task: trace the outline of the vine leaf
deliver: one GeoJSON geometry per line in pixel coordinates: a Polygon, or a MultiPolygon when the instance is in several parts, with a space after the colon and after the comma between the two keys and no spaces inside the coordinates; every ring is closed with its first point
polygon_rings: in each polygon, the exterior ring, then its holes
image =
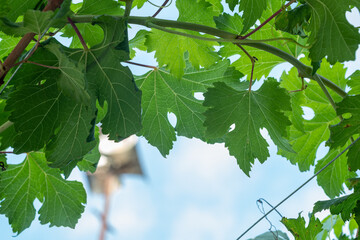
{"type": "MultiPolygon", "coordinates": [[[[5,1],[5,4],[8,8],[6,14],[2,16],[7,18],[11,21],[16,21],[18,17],[24,14],[29,9],[34,9],[38,3],[38,1],[28,0],[9,0],[5,1]]],[[[3,2],[0,4],[3,5],[3,2]]],[[[5,13],[5,12],[6,11],[2,12],[5,13]]]]}
{"type": "Polygon", "coordinates": [[[9,35],[19,36],[23,36],[27,33],[33,33],[40,34],[48,27],[51,20],[54,14],[54,13],[50,11],[44,12],[37,10],[32,10],[30,9],[25,12],[24,16],[23,21],[22,23],[16,23],[12,22],[6,18],[1,18],[0,21],[0,30],[9,35]]]}
{"type": "Polygon", "coordinates": [[[235,12],[234,16],[232,16],[226,13],[223,13],[223,14],[217,17],[214,17],[214,20],[217,28],[237,34],[240,34],[243,28],[242,18],[237,14],[235,12]]]}
{"type": "Polygon", "coordinates": [[[141,92],[136,86],[131,72],[128,67],[121,66],[120,62],[128,59],[128,53],[121,48],[123,41],[125,41],[126,25],[124,19],[118,19],[108,16],[102,16],[94,20],[93,24],[97,24],[103,29],[105,37],[101,43],[93,47],[87,52],[79,52],[76,57],[84,64],[87,72],[86,77],[89,83],[89,87],[97,97],[101,106],[104,106],[105,100],[108,105],[107,113],[102,122],[102,132],[109,135],[109,139],[118,141],[138,132],[141,128],[141,92]]]}
{"type": "Polygon", "coordinates": [[[84,209],[84,205],[86,201],[86,193],[81,183],[74,181],[65,181],[61,176],[59,170],[48,167],[43,153],[32,152],[28,154],[24,161],[17,165],[13,165],[9,164],[7,170],[0,173],[0,194],[1,202],[0,213],[7,216],[14,232],[19,234],[25,229],[29,227],[35,216],[36,210],[32,204],[36,198],[43,204],[39,211],[39,219],[42,224],[50,223],[50,226],[64,226],[74,228],[84,209]]]}
{"type": "Polygon", "coordinates": [[[78,66],[60,50],[60,44],[49,44],[44,47],[50,52],[55,55],[58,61],[57,65],[59,69],[60,73],[56,78],[57,84],[58,84],[58,88],[62,90],[65,95],[69,97],[74,99],[77,103],[88,104],[90,100],[90,96],[85,89],[85,82],[84,69],[82,65],[78,66]]]}
{"type": "Polygon", "coordinates": [[[181,78],[184,73],[184,70],[186,66],[184,56],[187,51],[189,55],[189,60],[194,67],[198,68],[202,66],[206,68],[209,67],[219,60],[219,56],[215,53],[213,47],[214,43],[210,42],[206,42],[199,40],[177,35],[172,34],[153,29],[147,36],[145,44],[148,52],[156,51],[155,56],[160,67],[166,65],[166,67],[172,74],[178,78],[181,78]]]}
{"type": "Polygon", "coordinates": [[[82,15],[101,15],[105,14],[110,15],[121,15],[124,13],[124,9],[121,8],[121,4],[119,2],[112,0],[104,0],[100,1],[94,0],[84,0],[81,8],[78,10],[77,14],[82,15]]]}
{"type": "Polygon", "coordinates": [[[269,157],[268,144],[261,134],[259,129],[266,128],[271,138],[278,147],[291,152],[292,148],[285,138],[286,134],[286,127],[291,124],[282,111],[290,111],[291,109],[289,96],[285,90],[279,87],[279,83],[274,79],[269,78],[258,91],[238,91],[228,86],[224,83],[215,83],[213,88],[209,88],[207,92],[204,94],[205,98],[204,104],[208,109],[205,113],[206,118],[204,124],[207,128],[206,136],[210,138],[225,137],[225,146],[228,147],[231,155],[235,156],[241,169],[249,176],[249,172],[252,164],[256,158],[262,163],[269,157]],[[235,124],[235,129],[229,131],[232,124],[235,124]]]}
{"type": "Polygon", "coordinates": [[[234,10],[236,6],[239,2],[239,0],[226,0],[227,4],[228,2],[229,8],[232,10],[230,11],[234,11],[234,10]]]}
{"type": "Polygon", "coordinates": [[[215,82],[223,81],[246,88],[238,81],[242,74],[229,67],[229,61],[222,61],[207,69],[203,69],[197,70],[188,64],[184,75],[180,80],[171,75],[168,71],[162,69],[151,71],[136,79],[136,83],[143,92],[142,101],[142,117],[143,129],[139,134],[143,135],[150,143],[158,148],[162,155],[167,155],[172,147],[173,143],[176,139],[176,131],[179,136],[194,137],[205,140],[205,129],[203,125],[204,118],[203,113],[206,109],[202,105],[202,101],[195,98],[194,93],[202,93],[215,82]],[[170,123],[167,114],[170,112],[174,113],[178,119],[174,130],[170,123]]]}
{"type": "MultiPolygon", "coordinates": [[[[359,136],[360,132],[360,95],[355,96],[348,96],[344,98],[341,102],[337,104],[337,115],[344,116],[344,120],[338,124],[330,127],[331,134],[329,139],[328,144],[334,149],[340,146],[344,146],[351,136],[359,136]],[[348,117],[344,114],[349,114],[352,116],[348,117]]],[[[360,145],[358,142],[349,148],[349,150],[347,154],[348,158],[348,164],[351,170],[354,171],[360,169],[359,157],[360,155],[360,145]]]]}
{"type": "Polygon", "coordinates": [[[311,19],[309,29],[311,33],[309,37],[309,42],[311,46],[309,56],[314,62],[319,61],[326,56],[328,61],[332,64],[355,59],[355,52],[360,42],[360,35],[357,28],[351,25],[346,19],[345,12],[349,10],[349,2],[345,0],[338,1],[336,0],[305,0],[311,8],[311,19]]]}
{"type": "Polygon", "coordinates": [[[317,201],[314,206],[313,211],[314,214],[323,210],[330,209],[331,214],[341,214],[342,219],[345,221],[349,220],[351,216],[351,213],[354,213],[356,209],[357,204],[360,199],[360,195],[359,192],[357,192],[337,198],[329,200],[323,201],[317,201]]]}
{"type": "MultiPolygon", "coordinates": [[[[183,36],[176,35],[154,29],[147,35],[145,44],[148,52],[156,51],[155,53],[155,57],[160,67],[166,65],[166,68],[175,76],[180,79],[184,72],[186,66],[185,61],[185,52],[188,52],[189,60],[194,67],[198,69],[201,66],[206,68],[209,67],[219,60],[221,58],[214,51],[213,46],[218,44],[215,42],[207,42],[183,36]]],[[[203,24],[214,27],[215,25],[212,17],[219,15],[219,12],[214,11],[211,4],[202,0],[198,1],[188,0],[180,0],[175,2],[179,12],[178,21],[183,21],[203,24]]],[[[197,35],[193,31],[188,33],[197,35]]],[[[198,36],[202,36],[199,33],[198,36]]]]}
{"type": "Polygon", "coordinates": [[[308,225],[306,228],[306,223],[304,218],[299,214],[298,218],[296,219],[291,219],[283,218],[281,221],[292,234],[295,238],[295,239],[302,240],[312,239],[316,239],[316,235],[322,231],[322,224],[319,219],[315,218],[316,217],[312,214],[313,215],[309,216],[310,220],[308,225]]]}
{"type": "Polygon", "coordinates": [[[87,140],[90,134],[91,122],[96,117],[93,110],[85,105],[77,104],[66,97],[57,88],[56,82],[48,80],[44,85],[26,85],[13,93],[8,100],[8,104],[5,110],[11,111],[10,120],[14,122],[14,126],[17,134],[14,140],[14,152],[21,153],[41,149],[47,143],[46,152],[47,158],[53,167],[61,167],[65,166],[70,162],[80,158],[92,149],[95,145],[94,141],[87,140]],[[54,138],[55,129],[57,134],[54,138]]]}
{"type": "MultiPolygon", "coordinates": [[[[339,122],[335,112],[325,95],[317,83],[310,81],[312,82],[307,83],[307,87],[304,91],[298,92],[291,97],[296,96],[301,99],[296,99],[297,111],[293,113],[290,113],[290,119],[297,122],[296,126],[294,125],[289,128],[289,139],[296,154],[287,152],[279,149],[280,154],[288,159],[293,164],[298,164],[300,171],[305,171],[309,170],[310,166],[314,164],[317,150],[321,143],[327,141],[330,135],[329,126],[339,122]],[[314,114],[313,118],[310,120],[305,120],[300,113],[302,107],[307,107],[313,110],[314,114]],[[298,126],[304,126],[301,128],[298,126]]],[[[345,74],[346,70],[342,64],[338,63],[331,67],[329,63],[324,60],[321,67],[317,72],[331,80],[343,89],[345,89],[346,83],[345,74]]],[[[294,68],[287,74],[284,73],[281,78],[282,79],[281,86],[290,91],[301,89],[301,80],[298,76],[298,71],[294,68]]],[[[339,101],[342,99],[334,93],[330,92],[331,95],[335,101],[339,101]]],[[[304,59],[302,59],[303,62],[310,63],[304,59]]],[[[333,179],[328,179],[329,181],[333,181],[333,179]]]]}
{"type": "Polygon", "coordinates": [[[243,18],[244,19],[243,24],[244,26],[242,31],[241,34],[243,34],[250,29],[250,27],[254,25],[257,20],[261,17],[264,10],[266,10],[267,6],[268,0],[241,0],[240,3],[239,7],[239,11],[243,11],[242,19],[243,18]]]}
{"type": "Polygon", "coordinates": [[[304,28],[308,26],[308,22],[311,16],[310,8],[308,4],[301,4],[301,5],[295,8],[288,11],[284,11],[276,17],[275,24],[276,29],[287,32],[294,35],[298,35],[302,37],[307,37],[306,32],[305,34],[304,28]]]}
{"type": "Polygon", "coordinates": [[[179,21],[190,22],[215,27],[215,24],[213,20],[214,16],[218,16],[219,15],[219,11],[214,10],[213,6],[210,2],[214,3],[215,4],[219,1],[215,0],[195,0],[197,1],[191,0],[177,0],[176,2],[176,6],[179,12],[179,16],[177,20],[179,21]]]}
{"type": "Polygon", "coordinates": [[[352,75],[348,77],[348,83],[347,83],[350,88],[351,86],[351,91],[350,89],[349,94],[360,94],[360,70],[356,70],[352,75]]]}
{"type": "Polygon", "coordinates": [[[146,51],[147,49],[145,45],[146,36],[148,33],[148,31],[144,30],[139,30],[136,34],[134,38],[132,38],[129,42],[130,55],[130,59],[134,58],[136,53],[134,49],[135,48],[140,49],[138,50],[146,51]]]}
{"type": "MultiPolygon", "coordinates": [[[[347,157],[343,154],[333,163],[320,173],[317,177],[317,181],[318,185],[322,187],[325,193],[331,198],[333,198],[344,192],[343,184],[349,177],[349,172],[347,162],[347,157]]],[[[321,169],[340,153],[344,149],[331,150],[326,156],[318,161],[313,172],[317,172],[321,169]]]]}

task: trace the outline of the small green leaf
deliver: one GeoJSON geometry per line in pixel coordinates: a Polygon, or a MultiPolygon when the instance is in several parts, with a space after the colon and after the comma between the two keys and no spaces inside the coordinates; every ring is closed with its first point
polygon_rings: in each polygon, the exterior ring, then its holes
{"type": "Polygon", "coordinates": [[[208,2],[204,0],[177,0],[176,2],[176,6],[179,11],[179,16],[177,20],[180,21],[189,22],[210,26],[215,27],[215,24],[213,20],[214,16],[218,16],[220,12],[213,10],[213,5],[208,2]]]}
{"type": "Polygon", "coordinates": [[[78,11],[77,14],[82,15],[101,15],[105,14],[110,15],[122,15],[124,14],[124,10],[119,2],[112,0],[100,0],[102,1],[94,0],[84,0],[82,6],[78,11]]]}
{"type": "Polygon", "coordinates": [[[33,203],[36,198],[43,204],[39,211],[39,219],[42,224],[50,223],[50,226],[64,226],[74,228],[84,209],[84,205],[86,201],[86,193],[81,183],[74,181],[65,181],[61,176],[59,170],[51,168],[47,166],[45,157],[43,153],[38,153],[34,152],[28,154],[25,160],[21,163],[17,165],[9,164],[7,170],[0,173],[0,197],[1,201],[0,212],[8,217],[14,233],[21,233],[24,229],[28,228],[35,217],[35,209],[33,203]]]}
{"type": "Polygon", "coordinates": [[[156,51],[155,56],[160,67],[166,65],[166,67],[172,74],[178,78],[181,78],[184,73],[184,70],[186,66],[184,56],[186,51],[189,53],[189,60],[194,67],[199,68],[201,66],[206,68],[209,67],[221,58],[214,52],[213,44],[215,43],[210,42],[206,42],[199,40],[195,39],[168,33],[153,29],[152,32],[147,35],[145,44],[148,52],[156,51]]]}
{"type": "Polygon", "coordinates": [[[341,218],[345,221],[349,220],[351,216],[351,213],[355,211],[354,210],[360,197],[360,193],[355,193],[341,197],[325,201],[320,201],[316,202],[313,209],[313,213],[319,212],[323,210],[330,209],[331,214],[341,214],[341,218]]]}
{"type": "Polygon", "coordinates": [[[348,83],[347,81],[348,86],[352,89],[349,92],[349,94],[360,94],[360,70],[356,70],[352,75],[348,77],[348,83]]]}
{"type": "Polygon", "coordinates": [[[44,46],[50,52],[55,55],[58,60],[58,68],[61,73],[57,78],[57,84],[60,90],[62,90],[65,95],[69,97],[74,99],[78,103],[85,104],[89,104],[90,98],[89,94],[85,89],[85,81],[84,70],[81,65],[78,66],[61,51],[61,45],[55,42],[55,43],[44,46]]]}
{"type": "Polygon", "coordinates": [[[286,91],[278,86],[280,84],[273,79],[269,79],[256,91],[238,91],[228,86],[224,83],[215,83],[213,88],[209,88],[207,92],[204,94],[205,98],[204,106],[209,107],[205,113],[206,119],[204,124],[207,128],[207,137],[214,138],[225,136],[225,146],[228,147],[231,155],[235,156],[241,169],[248,175],[252,164],[256,158],[262,163],[269,157],[268,144],[261,134],[259,129],[266,128],[271,138],[278,147],[288,151],[292,151],[290,144],[285,140],[286,132],[286,128],[291,123],[282,111],[291,111],[290,98],[286,91]],[[235,124],[235,129],[229,132],[231,124],[235,124]]]}
{"type": "MultiPolygon", "coordinates": [[[[325,193],[331,198],[333,198],[344,192],[343,184],[349,177],[349,172],[347,164],[347,159],[344,154],[339,157],[336,161],[329,166],[317,176],[318,185],[322,187],[325,193]]],[[[344,149],[335,149],[337,150],[332,150],[322,159],[317,162],[314,172],[318,172],[321,169],[341,152],[344,149]]]]}
{"type": "Polygon", "coordinates": [[[309,5],[305,4],[301,4],[301,5],[296,7],[296,8],[286,11],[284,11],[276,17],[275,25],[276,29],[287,32],[294,35],[298,35],[302,37],[307,37],[306,33],[304,31],[304,27],[306,27],[311,16],[310,8],[309,5]]]}
{"type": "Polygon", "coordinates": [[[267,9],[268,0],[242,0],[240,1],[239,10],[240,12],[243,11],[243,13],[242,17],[244,21],[243,22],[244,27],[243,28],[241,34],[243,34],[250,29],[250,27],[254,25],[257,20],[262,16],[263,11],[267,9]]]}
{"type": "Polygon", "coordinates": [[[239,0],[226,0],[227,4],[228,2],[229,8],[232,10],[230,11],[234,11],[235,7],[239,2],[239,0]]]}
{"type": "Polygon", "coordinates": [[[281,221],[292,234],[295,238],[297,240],[304,240],[315,239],[316,235],[321,232],[322,228],[322,225],[319,219],[315,218],[315,216],[311,214],[310,221],[307,227],[306,226],[305,219],[299,214],[298,218],[296,219],[291,219],[283,218],[281,221]]]}
{"type": "Polygon", "coordinates": [[[145,51],[147,50],[147,47],[145,46],[146,36],[148,33],[149,32],[145,30],[141,30],[137,32],[134,38],[129,41],[130,57],[131,59],[135,57],[135,52],[134,48],[136,48],[140,50],[145,51]]]}
{"type": "Polygon", "coordinates": [[[237,14],[235,12],[234,16],[232,16],[226,13],[223,13],[223,14],[217,17],[214,17],[214,22],[215,20],[216,27],[222,30],[232,32],[236,34],[240,34],[243,28],[242,18],[237,14]]]}

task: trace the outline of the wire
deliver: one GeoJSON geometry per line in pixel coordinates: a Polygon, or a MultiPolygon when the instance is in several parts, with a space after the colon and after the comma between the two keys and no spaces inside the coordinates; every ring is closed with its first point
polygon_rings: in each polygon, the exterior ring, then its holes
{"type": "Polygon", "coordinates": [[[260,218],[253,224],[244,232],[236,239],[238,240],[240,239],[248,232],[262,220],[265,218],[273,211],[286,201],[293,195],[297,192],[302,188],[314,178],[324,170],[330,165],[338,158],[343,154],[359,140],[360,140],[360,137],[359,137],[348,146],[334,158],[327,164],[301,185],[296,189],[292,192],[274,207],[270,210],[263,216],[260,218]]]}

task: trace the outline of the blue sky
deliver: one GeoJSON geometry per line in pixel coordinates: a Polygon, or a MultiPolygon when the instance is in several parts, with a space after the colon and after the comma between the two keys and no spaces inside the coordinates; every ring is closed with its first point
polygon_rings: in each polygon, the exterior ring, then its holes
{"type": "MultiPolygon", "coordinates": [[[[137,147],[140,155],[140,159],[146,176],[142,178],[137,176],[122,176],[122,186],[112,195],[109,222],[115,231],[107,234],[107,240],[163,239],[180,240],[187,239],[212,240],[235,239],[262,215],[258,209],[256,203],[256,199],[263,198],[275,205],[312,175],[313,169],[309,172],[299,173],[297,166],[292,165],[285,159],[276,155],[276,147],[271,143],[269,148],[271,156],[264,164],[255,163],[249,178],[239,169],[234,158],[230,156],[222,144],[208,145],[198,140],[179,137],[175,143],[174,148],[166,159],[161,156],[157,149],[147,144],[146,140],[141,138],[137,147]]],[[[101,195],[88,192],[88,202],[84,213],[75,230],[64,228],[50,228],[39,224],[37,217],[30,228],[15,238],[19,240],[38,239],[63,239],[74,240],[82,239],[93,240],[97,239],[100,231],[100,216],[103,206],[103,199],[101,195]]],[[[311,211],[315,201],[327,198],[314,179],[278,209],[281,214],[290,218],[296,218],[300,211],[305,215],[311,211]]],[[[7,219],[1,215],[0,220],[1,239],[10,239],[13,235],[7,219]]],[[[269,227],[269,223],[264,220],[243,238],[248,239],[266,231],[269,227]]],[[[173,5],[164,11],[157,17],[176,20],[177,12],[173,5]]],[[[153,54],[141,54],[133,61],[155,65],[153,54]]],[[[274,212],[269,218],[278,229],[285,230],[279,222],[280,217],[274,212]]],[[[84,175],[78,171],[74,171],[70,178],[85,182],[85,186],[89,191],[84,175]]],[[[133,14],[152,15],[157,9],[148,4],[145,12],[133,14]]],[[[149,70],[141,68],[130,66],[135,74],[139,75],[149,70]]],[[[285,64],[275,70],[272,74],[278,77],[285,64]]],[[[350,73],[360,61],[348,64],[350,73]]],[[[318,160],[326,153],[326,149],[322,148],[318,153],[318,160]]],[[[13,156],[9,156],[8,162],[19,161],[13,156]]],[[[318,217],[324,217],[326,213],[320,213],[318,217]]],[[[154,1],[154,3],[162,3],[162,0],[154,1]]],[[[134,34],[130,32],[130,39],[134,34]]],[[[265,210],[270,209],[265,205],[265,210]]]]}

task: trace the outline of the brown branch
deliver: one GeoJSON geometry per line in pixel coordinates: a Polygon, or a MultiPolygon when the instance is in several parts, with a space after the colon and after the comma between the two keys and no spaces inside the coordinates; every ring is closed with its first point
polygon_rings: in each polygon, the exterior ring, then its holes
{"type": "Polygon", "coordinates": [[[249,92],[251,92],[251,90],[253,79],[253,75],[255,63],[255,61],[258,59],[252,56],[239,44],[234,44],[236,45],[248,56],[251,61],[252,65],[251,73],[250,77],[249,92]]]}
{"type": "Polygon", "coordinates": [[[165,0],[163,4],[161,6],[157,11],[158,12],[154,12],[156,13],[151,17],[155,18],[162,10],[166,5],[167,4],[169,0],[165,0]]]}
{"type": "Polygon", "coordinates": [[[129,61],[125,61],[126,63],[138,66],[144,67],[151,68],[155,70],[158,70],[158,68],[154,66],[147,65],[133,62],[129,61]]]}
{"type": "Polygon", "coordinates": [[[267,19],[265,21],[252,31],[244,36],[238,36],[237,39],[245,39],[252,35],[260,29],[275,17],[283,11],[283,9],[285,9],[291,5],[292,3],[296,2],[296,0],[292,0],[289,2],[281,8],[271,16],[267,19]]]}
{"type": "Polygon", "coordinates": [[[107,221],[108,223],[108,218],[110,206],[110,202],[111,192],[110,187],[111,189],[111,183],[110,183],[112,179],[111,177],[107,176],[105,180],[105,188],[104,195],[105,199],[104,210],[102,216],[102,220],[101,229],[99,237],[99,240],[104,240],[105,238],[106,231],[108,230],[108,226],[107,221]]]}
{"type": "Polygon", "coordinates": [[[68,21],[75,31],[85,51],[88,51],[89,50],[84,39],[79,30],[75,24],[71,19],[69,16],[67,19],[68,21]]]}
{"type": "Polygon", "coordinates": [[[15,152],[9,151],[0,151],[0,154],[13,154],[15,152]]]}
{"type": "MultiPolygon", "coordinates": [[[[33,39],[36,34],[34,33],[27,33],[19,42],[6,59],[3,64],[3,71],[0,72],[0,86],[5,83],[4,82],[5,76],[14,65],[17,60],[21,55],[22,53],[33,39]]],[[[51,11],[61,6],[63,0],[48,0],[48,2],[43,11],[51,11]]]]}

